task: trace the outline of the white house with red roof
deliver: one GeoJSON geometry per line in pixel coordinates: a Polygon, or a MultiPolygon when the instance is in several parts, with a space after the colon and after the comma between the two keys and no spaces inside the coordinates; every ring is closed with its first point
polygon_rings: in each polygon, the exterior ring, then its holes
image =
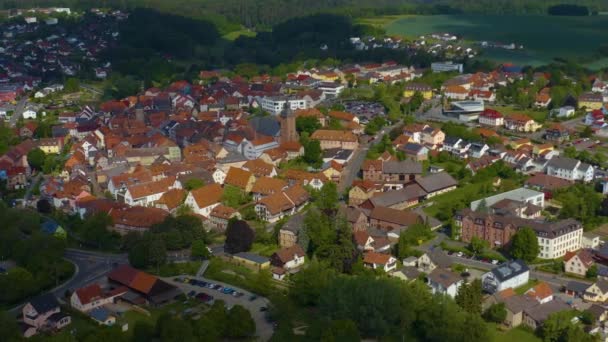
{"type": "Polygon", "coordinates": [[[482,125],[497,127],[505,125],[504,124],[504,116],[499,112],[495,110],[489,109],[485,109],[484,112],[479,115],[479,123],[482,125]]]}
{"type": "Polygon", "coordinates": [[[81,288],[73,292],[70,298],[70,305],[75,309],[82,312],[88,312],[94,309],[114,302],[115,299],[127,293],[128,289],[125,287],[119,287],[111,291],[103,291],[99,284],[92,284],[81,288]]]}

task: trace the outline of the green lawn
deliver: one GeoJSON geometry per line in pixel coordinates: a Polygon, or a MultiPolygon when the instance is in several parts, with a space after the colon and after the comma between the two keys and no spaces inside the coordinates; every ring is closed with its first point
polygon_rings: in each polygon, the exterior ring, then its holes
{"type": "Polygon", "coordinates": [[[238,37],[243,36],[250,37],[254,37],[258,34],[254,31],[252,31],[248,29],[240,29],[242,30],[233,31],[228,33],[223,36],[224,39],[232,41],[236,40],[238,37]]]}
{"type": "Polygon", "coordinates": [[[424,212],[434,217],[436,216],[440,209],[442,204],[447,203],[452,203],[462,201],[466,199],[470,199],[474,201],[483,197],[480,193],[480,189],[486,184],[491,183],[491,181],[486,182],[474,183],[467,184],[452,191],[432,198],[427,201],[434,203],[431,206],[424,208],[424,212]]]}
{"type": "Polygon", "coordinates": [[[207,278],[216,280],[240,287],[261,295],[266,295],[270,292],[271,278],[269,272],[265,272],[261,274],[244,266],[233,264],[222,260],[218,258],[212,258],[208,267],[204,275],[207,278]]]}
{"type": "Polygon", "coordinates": [[[178,263],[169,263],[161,266],[158,272],[156,268],[151,268],[147,270],[150,273],[164,277],[170,277],[184,274],[195,275],[202,263],[201,261],[190,261],[192,262],[178,263]]]}
{"type": "Polygon", "coordinates": [[[542,340],[531,332],[523,328],[518,327],[505,332],[497,331],[494,336],[493,342],[541,342],[542,340]]]}
{"type": "Polygon", "coordinates": [[[279,246],[276,244],[271,244],[253,243],[251,250],[252,253],[258,254],[264,256],[269,257],[278,250],[279,250],[279,246]]]}

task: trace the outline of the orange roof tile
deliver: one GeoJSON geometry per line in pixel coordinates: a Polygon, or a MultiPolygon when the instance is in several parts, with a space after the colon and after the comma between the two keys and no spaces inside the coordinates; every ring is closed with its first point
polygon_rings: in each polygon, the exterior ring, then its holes
{"type": "Polygon", "coordinates": [[[248,183],[252,177],[254,177],[252,172],[241,169],[240,168],[230,167],[227,173],[224,183],[230,185],[238,187],[238,188],[245,189],[248,183]]]}
{"type": "Polygon", "coordinates": [[[220,202],[223,194],[223,189],[219,184],[213,183],[191,191],[191,193],[199,208],[204,208],[216,203],[220,202]]]}

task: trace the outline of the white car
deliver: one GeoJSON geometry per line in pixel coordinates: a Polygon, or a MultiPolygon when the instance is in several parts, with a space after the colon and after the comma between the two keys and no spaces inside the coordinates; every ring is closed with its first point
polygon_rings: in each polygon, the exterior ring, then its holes
{"type": "Polygon", "coordinates": [[[493,260],[490,262],[494,265],[497,265],[498,264],[498,260],[493,260]]]}
{"type": "Polygon", "coordinates": [[[463,252],[459,252],[455,254],[459,257],[462,257],[463,256],[463,252]]]}

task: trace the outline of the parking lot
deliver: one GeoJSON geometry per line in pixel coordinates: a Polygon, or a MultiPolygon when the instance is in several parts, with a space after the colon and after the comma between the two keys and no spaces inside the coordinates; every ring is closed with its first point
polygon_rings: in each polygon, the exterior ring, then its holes
{"type": "Polygon", "coordinates": [[[162,279],[180,288],[185,294],[198,299],[211,305],[216,300],[220,300],[224,301],[227,308],[231,308],[235,305],[240,305],[249,310],[256,325],[256,335],[263,341],[267,341],[272,337],[274,330],[273,323],[268,320],[266,313],[269,302],[266,298],[256,296],[250,292],[230,285],[201,277],[184,276],[180,277],[164,278],[162,279]]]}

